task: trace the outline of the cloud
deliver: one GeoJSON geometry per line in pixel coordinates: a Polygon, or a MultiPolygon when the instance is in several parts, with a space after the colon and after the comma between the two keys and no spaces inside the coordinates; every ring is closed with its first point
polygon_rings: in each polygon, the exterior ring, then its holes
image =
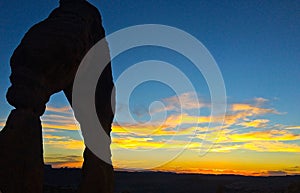
{"type": "Polygon", "coordinates": [[[230,142],[237,142],[256,141],[285,141],[298,140],[300,139],[300,135],[298,134],[294,134],[284,130],[268,130],[264,131],[257,131],[245,133],[237,134],[232,134],[228,136],[230,142]]]}
{"type": "Polygon", "coordinates": [[[42,122],[42,127],[47,129],[64,130],[77,130],[79,129],[79,125],[75,118],[73,114],[70,106],[58,107],[60,108],[48,106],[47,105],[46,112],[41,118],[42,122]]]}
{"type": "MultiPolygon", "coordinates": [[[[256,141],[252,142],[248,141],[250,142],[242,142],[238,143],[234,142],[230,143],[218,143],[214,144],[212,148],[211,147],[210,152],[223,152],[221,153],[227,152],[231,152],[237,150],[247,150],[259,152],[283,152],[300,153],[300,146],[296,144],[291,144],[282,142],[274,141],[256,141]]],[[[204,147],[201,148],[205,148],[205,145],[204,147]]]]}
{"type": "Polygon", "coordinates": [[[256,105],[260,106],[264,104],[270,100],[265,98],[260,97],[256,97],[255,99],[254,97],[254,100],[256,104],[256,105]]]}
{"type": "Polygon", "coordinates": [[[74,116],[71,115],[71,116],[53,114],[48,114],[43,116],[41,117],[43,118],[41,118],[43,122],[53,122],[58,123],[69,124],[77,122],[74,116]]]}
{"type": "Polygon", "coordinates": [[[288,174],[284,171],[274,170],[276,171],[267,171],[266,174],[268,176],[285,176],[288,174]]]}
{"type": "Polygon", "coordinates": [[[44,145],[49,146],[50,146],[63,149],[70,149],[68,150],[73,149],[80,150],[84,148],[84,144],[83,141],[80,140],[68,139],[64,141],[49,140],[44,142],[44,145]]]}
{"type": "Polygon", "coordinates": [[[58,136],[46,134],[42,136],[44,137],[42,138],[47,139],[52,139],[59,140],[63,140],[69,138],[66,136],[58,136]]]}
{"type": "Polygon", "coordinates": [[[84,149],[84,142],[81,140],[74,139],[69,136],[60,136],[48,134],[44,134],[44,143],[45,147],[50,148],[56,148],[72,150],[80,150],[84,149]]]}
{"type": "Polygon", "coordinates": [[[255,106],[250,104],[242,103],[238,103],[236,104],[232,104],[229,109],[230,111],[226,116],[225,120],[225,124],[233,125],[234,124],[238,123],[239,120],[244,120],[248,121],[250,117],[255,117],[264,115],[269,114],[280,114],[277,110],[269,108],[264,108],[259,106],[255,106]]]}
{"type": "Polygon", "coordinates": [[[191,92],[187,93],[184,93],[178,96],[175,96],[163,99],[163,103],[164,101],[167,105],[167,109],[172,110],[180,110],[181,108],[184,109],[188,110],[191,109],[199,109],[201,108],[211,106],[208,104],[203,102],[203,99],[200,99],[200,97],[198,97],[197,93],[191,92]]]}
{"type": "Polygon", "coordinates": [[[295,166],[288,168],[284,169],[285,171],[298,172],[300,173],[300,166],[295,166]]]}
{"type": "Polygon", "coordinates": [[[233,112],[239,111],[243,111],[248,113],[248,116],[260,115],[267,114],[280,114],[277,110],[268,108],[263,108],[259,106],[255,106],[250,104],[242,103],[238,103],[236,104],[232,104],[230,110],[233,112]]]}
{"type": "Polygon", "coordinates": [[[143,124],[121,124],[114,123],[112,128],[112,132],[115,134],[122,135],[128,135],[145,136],[152,135],[161,131],[163,127],[161,126],[163,125],[143,124]]]}
{"type": "Polygon", "coordinates": [[[244,122],[237,124],[245,127],[263,128],[266,127],[268,122],[270,121],[267,119],[255,119],[257,120],[253,120],[244,122]]]}
{"type": "MultiPolygon", "coordinates": [[[[241,103],[231,104],[229,108],[229,112],[225,115],[220,115],[215,117],[211,116],[192,116],[185,112],[180,114],[172,114],[168,116],[164,123],[165,127],[175,127],[179,125],[186,124],[201,124],[213,122],[214,123],[221,123],[223,120],[223,116],[226,116],[224,121],[225,125],[230,126],[230,125],[239,124],[246,127],[257,127],[257,128],[266,126],[269,121],[268,119],[257,119],[252,121],[250,118],[263,115],[270,114],[281,114],[277,110],[270,108],[266,108],[260,107],[269,100],[262,98],[254,98],[255,104],[241,103]],[[244,121],[241,124],[240,121],[244,121]]],[[[185,109],[191,109],[204,107],[208,107],[211,105],[204,103],[197,102],[191,97],[195,95],[189,93],[185,93],[178,97],[174,96],[163,100],[168,104],[166,108],[168,110],[172,110],[180,108],[179,98],[183,101],[181,106],[185,109]]]]}
{"type": "MultiPolygon", "coordinates": [[[[212,117],[208,116],[193,116],[186,114],[182,114],[178,115],[170,115],[163,124],[167,127],[173,127],[173,128],[180,125],[185,124],[203,124],[211,122],[213,120],[212,117]]],[[[219,121],[221,121],[220,118],[219,121]]]]}
{"type": "Polygon", "coordinates": [[[66,130],[76,131],[80,129],[79,126],[78,126],[75,124],[52,124],[42,123],[42,127],[45,128],[51,129],[66,130]]]}
{"type": "Polygon", "coordinates": [[[281,142],[271,141],[255,141],[257,142],[246,143],[241,147],[244,149],[246,149],[261,152],[290,152],[299,153],[300,151],[300,146],[296,144],[290,144],[281,142]]]}
{"type": "Polygon", "coordinates": [[[189,92],[187,93],[183,93],[179,95],[173,96],[166,98],[162,99],[162,101],[164,105],[162,106],[157,106],[152,109],[150,113],[153,114],[170,111],[180,112],[188,110],[192,110],[194,109],[198,110],[201,108],[208,107],[211,105],[210,104],[203,102],[205,101],[196,94],[198,93],[193,92],[189,92]]]}
{"type": "Polygon", "coordinates": [[[286,126],[285,129],[290,130],[300,130],[300,126],[299,125],[295,125],[293,126],[286,126]]]}
{"type": "Polygon", "coordinates": [[[72,114],[72,110],[71,106],[55,107],[51,106],[47,106],[46,109],[47,112],[61,113],[72,114]]]}
{"type": "Polygon", "coordinates": [[[112,145],[111,145],[113,149],[116,148],[135,149],[150,149],[157,148],[161,147],[164,143],[163,141],[153,141],[153,139],[152,138],[148,138],[126,137],[120,137],[118,138],[112,138],[112,145]]]}
{"type": "Polygon", "coordinates": [[[218,144],[214,144],[212,148],[211,147],[210,152],[214,152],[225,153],[229,152],[239,149],[243,148],[242,147],[242,145],[238,144],[220,144],[216,143],[218,144]]]}

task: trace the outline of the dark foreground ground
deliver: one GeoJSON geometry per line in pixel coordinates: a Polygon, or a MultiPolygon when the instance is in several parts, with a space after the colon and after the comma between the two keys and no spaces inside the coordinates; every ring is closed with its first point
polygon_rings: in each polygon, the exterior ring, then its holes
{"type": "MultiPolygon", "coordinates": [[[[116,180],[115,183],[115,193],[300,193],[300,176],[267,177],[252,177],[229,175],[212,175],[190,174],[180,174],[157,172],[116,172],[115,175],[116,180]]],[[[45,184],[44,193],[75,193],[75,190],[80,180],[80,169],[47,169],[45,176],[45,184]]]]}

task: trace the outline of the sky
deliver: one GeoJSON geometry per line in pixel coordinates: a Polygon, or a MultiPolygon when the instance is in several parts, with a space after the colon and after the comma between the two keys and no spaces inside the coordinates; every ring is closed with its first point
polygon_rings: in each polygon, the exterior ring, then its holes
{"type": "MultiPolygon", "coordinates": [[[[275,175],[300,174],[300,89],[298,85],[300,81],[300,1],[199,1],[155,0],[144,1],[98,0],[89,0],[100,10],[107,35],[126,27],[142,24],[163,24],[183,30],[198,39],[209,51],[217,63],[222,74],[226,89],[227,109],[223,127],[208,128],[211,117],[211,98],[208,86],[202,74],[196,70],[191,61],[179,54],[166,48],[147,46],[131,49],[114,58],[112,62],[114,80],[117,81],[128,68],[141,61],[158,60],[168,62],[180,70],[194,85],[195,89],[187,92],[176,92],[169,86],[158,81],[146,82],[135,88],[128,103],[123,95],[124,87],[117,85],[117,108],[115,120],[113,124],[112,141],[113,165],[118,170],[143,170],[147,169],[182,173],[238,174],[247,175],[275,175]],[[129,121],[125,110],[128,106],[136,122],[129,121]],[[195,103],[195,95],[198,99],[195,103]]],[[[10,57],[23,36],[32,25],[47,17],[51,10],[58,6],[58,1],[41,1],[1,0],[0,5],[0,110],[0,130],[5,125],[5,121],[12,107],[6,102],[5,96],[7,89],[10,85],[9,80],[10,71],[9,62],[10,57]]],[[[82,153],[84,146],[79,126],[67,101],[61,92],[52,96],[47,106],[47,110],[42,118],[43,124],[44,148],[45,163],[51,164],[55,167],[80,167],[82,163],[82,153]]],[[[213,117],[213,121],[220,123],[220,117],[213,117]]],[[[136,73],[135,77],[144,77],[142,73],[136,73]]]]}

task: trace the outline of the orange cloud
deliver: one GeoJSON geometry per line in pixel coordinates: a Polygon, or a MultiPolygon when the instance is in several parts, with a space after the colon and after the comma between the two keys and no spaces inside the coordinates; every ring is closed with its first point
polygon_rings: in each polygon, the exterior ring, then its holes
{"type": "Polygon", "coordinates": [[[246,133],[238,134],[232,134],[228,136],[227,136],[231,142],[237,142],[256,141],[283,141],[298,140],[300,139],[300,135],[298,134],[294,134],[284,130],[278,131],[280,130],[271,130],[269,131],[258,131],[246,133]]]}

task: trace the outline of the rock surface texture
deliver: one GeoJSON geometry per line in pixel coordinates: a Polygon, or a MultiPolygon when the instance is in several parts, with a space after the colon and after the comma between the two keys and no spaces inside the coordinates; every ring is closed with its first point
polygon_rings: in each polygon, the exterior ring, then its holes
{"type": "MultiPolygon", "coordinates": [[[[12,55],[10,63],[12,72],[10,77],[11,85],[7,93],[7,101],[15,108],[10,114],[7,120],[6,125],[0,133],[0,190],[4,193],[43,193],[43,156],[42,129],[40,117],[44,113],[46,104],[52,94],[63,90],[71,105],[73,81],[78,67],[84,56],[91,47],[101,39],[105,37],[105,33],[101,23],[101,17],[99,11],[85,0],[61,0],[59,7],[52,11],[48,18],[30,28],[23,38],[21,42],[12,55]]],[[[78,192],[81,193],[109,193],[113,192],[113,167],[97,158],[87,147],[84,153],[84,160],[81,183],[78,192]]],[[[111,95],[113,87],[111,65],[108,64],[98,80],[103,83],[97,85],[95,101],[98,114],[103,127],[109,135],[113,118],[111,95]]]]}

